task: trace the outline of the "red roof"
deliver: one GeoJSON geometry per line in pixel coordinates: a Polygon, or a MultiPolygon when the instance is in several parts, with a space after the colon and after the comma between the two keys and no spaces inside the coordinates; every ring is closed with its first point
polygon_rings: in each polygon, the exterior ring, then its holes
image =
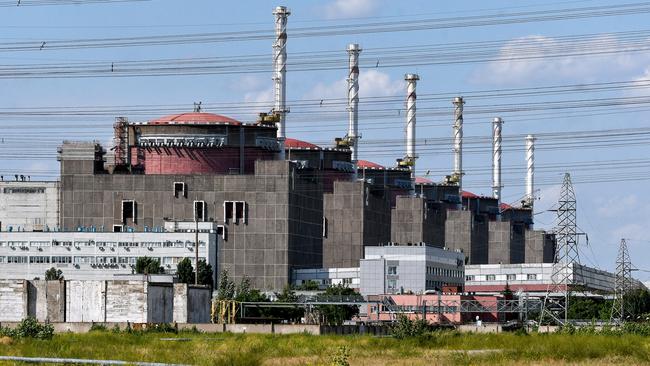
{"type": "Polygon", "coordinates": [[[422,177],[416,177],[415,179],[415,183],[418,184],[433,184],[434,182],[426,178],[422,177]]]}
{"type": "Polygon", "coordinates": [[[285,148],[298,149],[319,149],[321,148],[317,145],[304,141],[291,138],[286,138],[285,141],[285,148]]]}
{"type": "Polygon", "coordinates": [[[358,160],[357,163],[357,167],[360,169],[366,168],[367,169],[385,169],[385,167],[376,163],[365,160],[358,160]]]}
{"type": "Polygon", "coordinates": [[[479,196],[471,192],[467,191],[462,191],[462,197],[465,198],[478,198],[479,196]]]}
{"type": "Polygon", "coordinates": [[[500,210],[503,211],[509,210],[514,208],[510,205],[505,203],[501,203],[500,206],[500,210]]]}
{"type": "Polygon", "coordinates": [[[159,125],[174,124],[226,124],[241,125],[241,122],[225,116],[210,113],[194,112],[189,113],[184,113],[166,116],[150,121],[149,124],[159,125]]]}

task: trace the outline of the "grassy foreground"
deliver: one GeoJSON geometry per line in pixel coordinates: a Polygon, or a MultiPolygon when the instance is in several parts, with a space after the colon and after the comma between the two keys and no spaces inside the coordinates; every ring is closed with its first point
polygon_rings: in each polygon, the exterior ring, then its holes
{"type": "Polygon", "coordinates": [[[113,333],[109,331],[96,331],[85,334],[56,334],[52,340],[21,339],[13,340],[6,338],[0,339],[0,355],[78,358],[176,363],[199,365],[331,365],[335,355],[344,345],[349,353],[348,362],[352,365],[421,365],[444,364],[516,364],[547,365],[576,364],[603,365],[616,364],[637,365],[650,363],[650,338],[636,335],[558,334],[463,334],[455,332],[438,332],[411,339],[376,338],[368,336],[313,336],[304,334],[290,335],[225,334],[167,333],[113,333]]]}

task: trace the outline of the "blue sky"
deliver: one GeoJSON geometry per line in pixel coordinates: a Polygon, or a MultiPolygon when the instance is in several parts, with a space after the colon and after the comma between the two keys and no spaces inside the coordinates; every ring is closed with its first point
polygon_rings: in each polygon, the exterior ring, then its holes
{"type": "MultiPolygon", "coordinates": [[[[340,50],[341,61],[346,59],[345,46],[352,41],[363,45],[362,61],[372,48],[503,40],[499,53],[505,53],[523,39],[536,47],[554,43],[558,37],[576,34],[604,33],[595,43],[623,44],[623,40],[607,34],[647,29],[647,14],[616,17],[418,31],[291,39],[292,28],[367,22],[450,17],[614,4],[610,1],[550,1],[540,6],[538,1],[464,1],[460,2],[364,0],[296,1],[242,1],[238,2],[155,0],[116,4],[0,8],[0,43],[20,41],[46,42],[61,39],[76,39],[273,29],[272,9],[277,5],[286,5],[293,11],[289,19],[288,61],[298,52],[340,50]]],[[[386,108],[395,108],[394,117],[386,116],[379,121],[363,116],[372,112],[373,105],[364,108],[363,97],[404,95],[403,74],[413,72],[420,74],[418,94],[442,93],[451,95],[471,91],[650,79],[650,52],[642,52],[548,58],[524,61],[367,68],[361,69],[361,157],[389,165],[403,155],[404,116],[397,111],[404,106],[399,100],[386,108]],[[382,147],[381,140],[391,141],[382,147]]],[[[615,161],[650,158],[650,148],[644,143],[621,146],[556,150],[539,148],[537,154],[539,199],[536,203],[536,227],[549,228],[554,225],[553,207],[563,175],[557,164],[567,164],[576,182],[579,227],[589,234],[590,245],[581,244],[582,262],[612,271],[618,242],[623,237],[628,238],[633,264],[642,269],[650,269],[650,238],[643,235],[650,223],[647,166],[617,168],[615,161]],[[631,181],[579,183],[627,175],[641,177],[631,181]],[[589,162],[609,161],[601,166],[589,162]]],[[[63,106],[98,106],[175,105],[179,112],[190,111],[194,102],[231,104],[259,102],[261,107],[234,111],[209,108],[205,111],[224,114],[247,121],[271,106],[271,73],[248,73],[223,75],[120,78],[38,79],[0,79],[0,109],[63,106]]],[[[58,166],[55,159],[56,145],[63,139],[110,141],[113,116],[0,116],[0,123],[4,131],[0,148],[0,169],[5,176],[16,170],[42,179],[55,179],[58,166]],[[33,159],[25,159],[32,150],[37,152],[33,159]]],[[[517,143],[519,135],[594,130],[650,127],[647,111],[620,113],[614,106],[609,109],[538,113],[504,113],[504,138],[513,138],[504,150],[504,202],[517,203],[523,195],[524,170],[524,161],[523,138],[517,143]]],[[[271,63],[271,41],[259,41],[57,51],[45,49],[37,52],[0,52],[0,65],[86,61],[102,61],[107,67],[113,62],[160,58],[237,57],[243,55],[268,54],[269,70],[271,63]]],[[[287,116],[287,135],[325,145],[346,132],[345,106],[327,105],[331,98],[345,98],[345,67],[337,70],[293,72],[288,67],[288,100],[323,99],[328,115],[316,112],[313,119],[297,112],[287,116]]],[[[466,99],[465,135],[469,138],[488,137],[464,155],[467,189],[476,193],[490,194],[490,152],[491,116],[472,114],[472,107],[487,105],[513,105],[569,99],[647,96],[643,89],[631,91],[614,90],[596,95],[569,94],[529,97],[504,97],[482,100],[466,99]]],[[[448,107],[448,115],[421,115],[418,119],[418,138],[434,140],[440,149],[421,152],[417,167],[421,174],[431,170],[430,179],[439,180],[452,167],[451,147],[435,139],[451,137],[452,108],[450,100],[420,100],[418,109],[448,107]]],[[[133,121],[141,121],[167,114],[167,110],[157,113],[123,113],[133,121]]],[[[650,273],[638,272],[634,275],[644,280],[650,279],[650,273]]]]}

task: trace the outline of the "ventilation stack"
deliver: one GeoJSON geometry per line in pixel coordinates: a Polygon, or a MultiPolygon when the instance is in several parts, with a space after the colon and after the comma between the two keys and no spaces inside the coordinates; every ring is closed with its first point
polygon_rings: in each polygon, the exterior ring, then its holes
{"type": "Polygon", "coordinates": [[[286,137],[285,123],[287,110],[286,107],[286,61],[287,57],[286,50],[286,45],[287,35],[286,30],[288,17],[291,13],[286,7],[280,6],[274,9],[273,13],[275,16],[275,30],[276,38],[273,46],[274,52],[274,58],[273,62],[274,74],[273,78],[274,82],[274,87],[275,105],[273,111],[277,118],[276,126],[281,160],[285,160],[285,153],[284,144],[286,137]]]}
{"type": "Polygon", "coordinates": [[[462,155],[463,133],[463,107],[465,102],[462,97],[457,97],[453,99],[454,111],[454,123],[453,127],[454,145],[453,149],[454,155],[454,168],[452,178],[459,188],[459,195],[462,195],[462,178],[463,174],[462,165],[462,155]]]}
{"type": "Polygon", "coordinates": [[[526,189],[524,201],[523,206],[532,210],[534,205],[534,143],[536,139],[533,135],[528,135],[525,139],[526,143],[526,161],[527,165],[526,182],[526,189]]]}
{"type": "Polygon", "coordinates": [[[411,183],[414,193],[415,185],[415,162],[417,158],[415,145],[416,143],[416,88],[419,77],[417,74],[405,74],[405,80],[407,83],[406,119],[406,157],[400,162],[400,166],[404,166],[409,168],[411,172],[411,183]]]}
{"type": "Polygon", "coordinates": [[[502,175],[501,167],[502,149],[502,127],[503,121],[499,116],[493,119],[493,128],[492,163],[492,178],[493,198],[497,199],[499,207],[501,203],[502,175]]]}
{"type": "Polygon", "coordinates": [[[348,105],[349,119],[348,142],[351,152],[351,160],[355,167],[355,172],[358,159],[358,139],[360,138],[358,132],[358,124],[359,82],[359,54],[361,51],[359,44],[349,44],[347,48],[347,52],[349,56],[349,75],[347,80],[348,82],[348,105]]]}

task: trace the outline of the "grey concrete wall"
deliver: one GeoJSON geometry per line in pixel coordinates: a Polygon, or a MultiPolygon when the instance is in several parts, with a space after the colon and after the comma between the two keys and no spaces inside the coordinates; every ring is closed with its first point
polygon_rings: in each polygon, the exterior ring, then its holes
{"type": "Polygon", "coordinates": [[[447,211],[447,220],[445,223],[445,247],[453,249],[458,249],[462,250],[466,257],[468,263],[472,263],[472,213],[468,211],[452,210],[447,211]]]}
{"type": "Polygon", "coordinates": [[[106,322],[122,322],[145,323],[148,321],[147,283],[140,281],[106,281],[106,322]]]}
{"type": "Polygon", "coordinates": [[[35,280],[28,282],[28,315],[34,317],[39,321],[60,322],[65,321],[65,281],[53,281],[35,280]]]}
{"type": "Polygon", "coordinates": [[[20,321],[28,316],[28,284],[26,280],[0,280],[0,321],[5,322],[20,321]]]}
{"type": "Polygon", "coordinates": [[[65,318],[67,322],[106,322],[106,281],[65,281],[66,305],[66,316],[65,318]]]}
{"type": "Polygon", "coordinates": [[[180,284],[174,284],[173,321],[177,323],[209,323],[211,320],[211,302],[212,296],[210,288],[202,286],[191,286],[180,284]]]}
{"type": "Polygon", "coordinates": [[[324,215],[326,223],[326,235],[323,241],[323,267],[330,268],[357,267],[361,258],[363,258],[364,246],[373,246],[390,241],[391,219],[389,189],[360,181],[356,182],[350,182],[336,181],[334,185],[334,190],[332,194],[325,194],[323,199],[324,205],[324,215]]]}
{"type": "Polygon", "coordinates": [[[546,233],[546,232],[539,230],[527,230],[525,233],[525,263],[552,263],[554,254],[554,243],[553,236],[546,233]]]}
{"type": "Polygon", "coordinates": [[[153,284],[149,283],[147,287],[147,322],[154,323],[169,323],[173,322],[173,307],[174,289],[171,284],[153,284]]]}
{"type": "Polygon", "coordinates": [[[490,221],[489,226],[488,247],[489,245],[488,258],[488,263],[501,263],[506,264],[510,263],[510,257],[511,249],[510,251],[511,237],[511,223],[508,221],[490,221]]]}
{"type": "Polygon", "coordinates": [[[446,209],[445,205],[439,202],[430,201],[424,198],[407,196],[399,196],[396,200],[396,206],[392,209],[391,226],[391,241],[404,244],[407,243],[418,243],[423,242],[438,247],[444,247],[445,243],[445,231],[446,209]]]}

